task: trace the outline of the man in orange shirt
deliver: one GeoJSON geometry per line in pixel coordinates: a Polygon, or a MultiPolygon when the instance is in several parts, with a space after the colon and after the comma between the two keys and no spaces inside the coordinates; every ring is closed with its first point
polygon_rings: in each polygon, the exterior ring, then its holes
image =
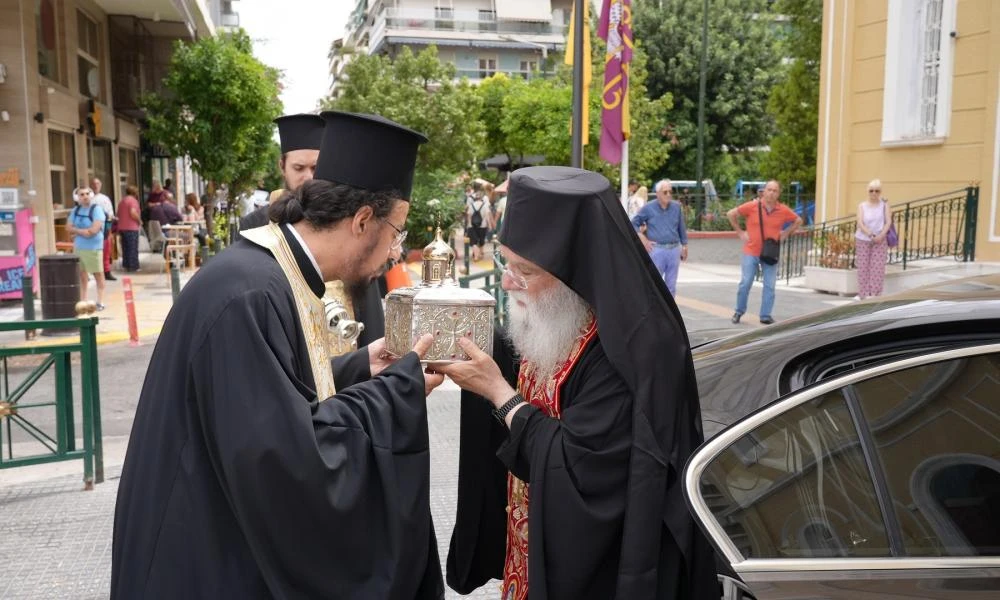
{"type": "Polygon", "coordinates": [[[765,238],[783,241],[802,225],[802,219],[785,205],[779,202],[780,192],[780,183],[774,179],[767,181],[762,199],[750,201],[728,211],[727,216],[733,228],[744,242],[741,269],[741,278],[738,289],[736,307],[731,322],[737,324],[747,309],[748,296],[759,265],[763,274],[763,289],[760,313],[760,323],[766,325],[775,323],[771,313],[774,304],[777,273],[777,264],[767,264],[761,261],[760,257],[765,238]],[[746,228],[742,230],[738,220],[741,215],[745,220],[746,228]],[[761,215],[763,219],[763,237],[761,229],[761,215]],[[793,224],[786,229],[782,229],[787,223],[793,224]]]}

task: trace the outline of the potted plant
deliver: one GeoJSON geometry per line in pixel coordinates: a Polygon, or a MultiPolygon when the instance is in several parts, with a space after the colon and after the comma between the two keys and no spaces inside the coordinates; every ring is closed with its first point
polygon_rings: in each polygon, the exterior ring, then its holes
{"type": "Polygon", "coordinates": [[[854,296],[857,292],[857,276],[853,269],[854,247],[854,227],[844,227],[827,232],[822,236],[817,236],[813,259],[816,263],[805,267],[806,286],[818,290],[843,295],[854,296]]]}

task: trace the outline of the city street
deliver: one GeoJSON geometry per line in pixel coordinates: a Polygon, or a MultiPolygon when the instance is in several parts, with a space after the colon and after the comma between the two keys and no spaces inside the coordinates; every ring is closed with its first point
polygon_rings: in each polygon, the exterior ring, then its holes
{"type": "MultiPolygon", "coordinates": [[[[147,342],[135,349],[123,343],[101,345],[99,351],[106,471],[107,480],[89,492],[82,491],[81,466],[78,461],[0,471],[0,508],[6,517],[0,527],[0,559],[7,568],[7,575],[0,583],[0,597],[14,599],[71,598],[106,598],[109,591],[113,511],[118,479],[138,395],[152,354],[153,342],[147,342]]],[[[457,488],[459,391],[448,381],[429,398],[430,441],[433,458],[431,469],[431,502],[442,561],[446,556],[454,517],[457,488]]],[[[724,265],[691,263],[682,267],[677,298],[693,344],[724,334],[758,327],[754,318],[745,318],[742,325],[734,326],[729,323],[736,282],[734,268],[724,265]]],[[[779,284],[775,318],[782,319],[844,303],[850,300],[779,284]]],[[[52,374],[42,378],[32,394],[52,394],[52,374]]],[[[497,598],[496,587],[487,585],[469,598],[497,598]]],[[[753,317],[759,294],[759,285],[751,294],[749,317],[753,317]]],[[[27,368],[12,366],[10,376],[13,383],[27,368]]],[[[461,597],[449,591],[448,599],[461,597]]]]}

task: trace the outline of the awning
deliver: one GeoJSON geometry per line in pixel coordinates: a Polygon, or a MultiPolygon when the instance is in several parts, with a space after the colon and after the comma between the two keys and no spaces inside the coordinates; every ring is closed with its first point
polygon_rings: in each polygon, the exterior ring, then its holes
{"type": "Polygon", "coordinates": [[[537,22],[550,22],[552,18],[551,0],[495,0],[496,16],[498,20],[522,21],[537,22]]]}

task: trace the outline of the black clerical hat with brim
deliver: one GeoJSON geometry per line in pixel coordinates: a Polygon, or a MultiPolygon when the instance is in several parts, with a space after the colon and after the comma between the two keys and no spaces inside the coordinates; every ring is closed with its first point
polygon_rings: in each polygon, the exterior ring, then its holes
{"type": "Polygon", "coordinates": [[[325,122],[320,116],[312,114],[296,114],[279,117],[273,121],[278,125],[280,141],[281,153],[285,153],[296,150],[319,150],[322,141],[325,122]]]}
{"type": "Polygon", "coordinates": [[[420,144],[427,142],[426,136],[383,117],[371,114],[361,114],[336,111],[325,111],[321,115],[325,122],[323,138],[314,178],[375,191],[395,190],[404,199],[409,200],[417,155],[420,144]]]}

